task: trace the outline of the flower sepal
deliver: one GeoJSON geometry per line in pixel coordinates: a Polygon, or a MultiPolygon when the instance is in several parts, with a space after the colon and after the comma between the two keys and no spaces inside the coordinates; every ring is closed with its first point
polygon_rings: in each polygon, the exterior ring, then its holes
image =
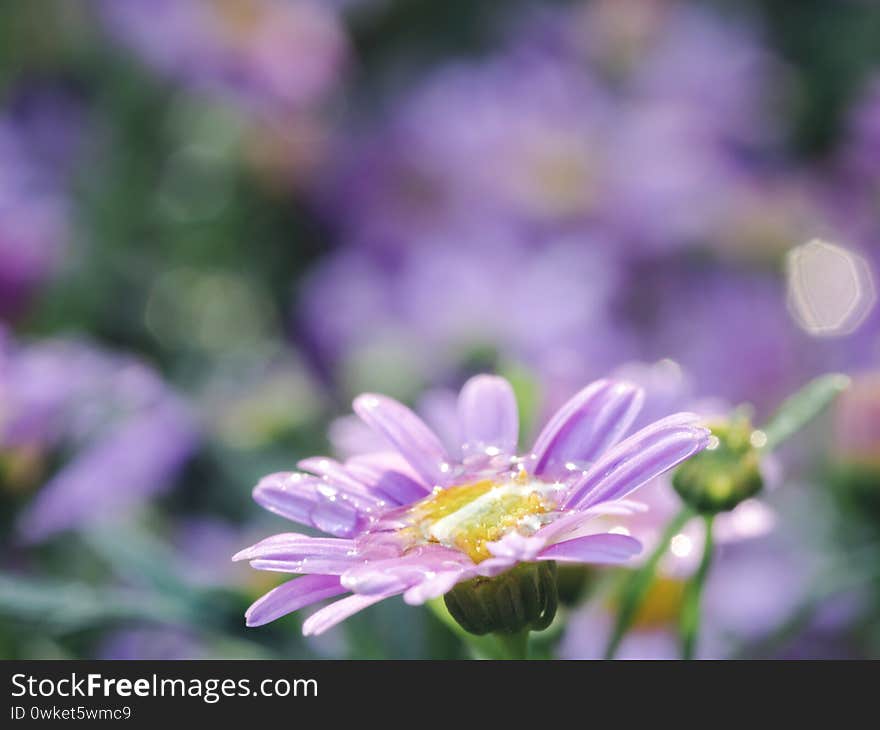
{"type": "Polygon", "coordinates": [[[524,631],[539,631],[547,628],[555,617],[558,602],[557,573],[556,563],[551,560],[532,563],[523,563],[495,577],[478,577],[459,583],[444,596],[444,602],[450,614],[465,631],[477,635],[492,633],[503,634],[517,634],[524,631]]]}

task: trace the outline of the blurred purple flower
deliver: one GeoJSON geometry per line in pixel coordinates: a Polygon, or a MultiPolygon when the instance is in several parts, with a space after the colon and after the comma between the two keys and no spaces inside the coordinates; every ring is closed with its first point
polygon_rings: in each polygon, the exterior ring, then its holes
{"type": "Polygon", "coordinates": [[[105,636],[96,651],[96,658],[110,660],[181,660],[205,658],[210,655],[204,641],[187,628],[172,626],[158,626],[125,629],[112,632],[105,636]]]}
{"type": "Polygon", "coordinates": [[[597,532],[588,526],[601,514],[629,509],[623,497],[705,447],[709,436],[693,414],[679,413],[656,422],[621,441],[641,407],[642,393],[638,388],[622,382],[599,380],[580,391],[548,421],[527,457],[517,458],[518,410],[511,386],[502,377],[478,376],[465,383],[458,400],[461,458],[451,456],[428,426],[404,405],[382,396],[366,394],[355,399],[354,410],[387,444],[386,450],[348,460],[343,464],[322,457],[303,460],[299,466],[315,475],[284,473],[266,476],[254,490],[254,498],[268,510],[331,534],[336,538],[314,538],[294,533],[275,535],[235,555],[258,569],[308,575],[285,583],[256,602],[247,612],[248,625],[262,625],[320,600],[352,591],[351,595],[313,614],[303,625],[304,634],[320,634],[356,612],[390,596],[403,594],[409,604],[419,604],[448,592],[458,583],[476,576],[496,576],[523,562],[550,560],[578,563],[620,564],[639,551],[638,541],[623,535],[597,532]]]}
{"type": "Polygon", "coordinates": [[[31,89],[26,93],[15,93],[0,117],[0,320],[20,315],[37,288],[58,269],[68,242],[68,208],[64,177],[78,139],[81,125],[81,111],[71,98],[56,92],[31,89]]]}
{"type": "Polygon", "coordinates": [[[255,593],[259,588],[266,589],[262,584],[255,588],[254,573],[245,567],[229,561],[228,555],[245,541],[259,538],[258,527],[250,524],[239,525],[220,518],[202,515],[183,519],[176,524],[172,540],[175,551],[182,563],[182,573],[186,574],[189,583],[202,587],[227,587],[231,586],[253,588],[255,593]]]}
{"type": "Polygon", "coordinates": [[[650,283],[643,288],[652,313],[646,337],[646,359],[672,358],[680,364],[692,379],[697,393],[710,393],[734,405],[747,402],[756,406],[759,415],[764,416],[786,396],[811,376],[822,372],[821,364],[804,358],[804,337],[798,330],[786,308],[784,287],[779,276],[768,274],[709,267],[703,268],[677,267],[666,275],[655,269],[650,283]],[[652,294],[647,293],[647,287],[658,287],[652,294]]]}
{"type": "Polygon", "coordinates": [[[592,64],[611,73],[622,103],[615,129],[611,200],[613,220],[625,236],[650,249],[667,249],[685,245],[714,246],[728,201],[749,191],[754,184],[751,178],[751,159],[780,136],[769,102],[776,102],[785,85],[780,66],[762,42],[760,30],[754,24],[681,2],[642,3],[622,1],[592,3],[584,7],[582,22],[565,25],[576,51],[579,43],[592,64]],[[578,31],[586,36],[578,42],[578,31]],[[617,42],[620,35],[628,42],[617,42]]]}
{"type": "Polygon", "coordinates": [[[607,96],[592,82],[587,72],[544,54],[508,52],[483,61],[452,63],[435,71],[397,101],[377,129],[341,149],[339,167],[330,182],[326,206],[351,234],[402,239],[464,221],[498,219],[541,225],[563,223],[590,218],[601,203],[609,106],[607,96]]]}
{"type": "Polygon", "coordinates": [[[718,569],[709,579],[704,600],[706,614],[711,617],[706,638],[707,645],[714,645],[719,655],[729,655],[737,643],[757,641],[785,623],[807,599],[813,586],[816,571],[815,558],[803,546],[793,542],[790,536],[785,540],[778,530],[774,535],[761,539],[729,545],[720,551],[718,569]]]}
{"type": "Polygon", "coordinates": [[[525,240],[507,231],[484,228],[448,232],[413,240],[409,246],[390,250],[365,246],[342,249],[314,270],[304,286],[300,316],[311,341],[324,360],[352,386],[351,393],[387,368],[388,381],[397,380],[396,393],[404,392],[402,385],[441,381],[457,371],[474,352],[488,349],[508,358],[524,361],[552,381],[564,375],[581,380],[618,361],[630,346],[623,334],[609,325],[610,300],[618,278],[617,270],[593,235],[562,235],[543,240],[525,240]]]}
{"type": "Polygon", "coordinates": [[[875,186],[880,185],[880,74],[867,83],[862,93],[850,113],[842,147],[842,159],[846,172],[863,182],[875,186]]]}
{"type": "Polygon", "coordinates": [[[608,191],[604,219],[609,229],[636,252],[660,253],[681,248],[713,246],[713,235],[726,208],[727,201],[750,183],[741,164],[712,137],[715,131],[700,108],[686,108],[661,102],[636,101],[622,106],[609,143],[612,160],[605,182],[608,191]]]}
{"type": "Polygon", "coordinates": [[[105,352],[83,342],[59,339],[26,344],[12,343],[7,336],[0,354],[0,390],[3,406],[0,422],[0,451],[23,451],[45,459],[51,455],[62,455],[62,465],[41,488],[19,519],[18,529],[26,541],[39,541],[54,533],[117,514],[166,489],[196,447],[197,431],[194,415],[180,397],[173,393],[150,368],[131,358],[105,352]]]}
{"type": "Polygon", "coordinates": [[[769,51],[759,19],[746,13],[725,12],[678,0],[594,0],[553,12],[542,12],[539,18],[528,18],[522,34],[537,46],[559,54],[566,54],[577,63],[589,66],[595,74],[629,97],[692,109],[709,119],[718,139],[740,144],[763,141],[777,133],[770,105],[779,103],[778,93],[786,80],[781,62],[769,51]]]}
{"type": "Polygon", "coordinates": [[[348,55],[348,42],[335,9],[315,0],[131,0],[124,2],[107,0],[101,3],[101,13],[108,29],[115,38],[129,46],[153,67],[188,84],[243,101],[258,110],[270,111],[295,110],[321,102],[337,82],[348,55]]]}
{"type": "MultiPolygon", "coordinates": [[[[694,109],[711,118],[713,131],[721,141],[742,144],[758,144],[774,138],[781,131],[774,119],[771,104],[780,104],[778,94],[785,86],[782,65],[765,44],[760,27],[749,19],[733,17],[688,3],[671,2],[671,10],[653,32],[653,36],[630,81],[633,91],[638,95],[694,109]]],[[[604,7],[609,9],[620,3],[605,2],[604,7]]]]}
{"type": "MultiPolygon", "coordinates": [[[[724,546],[720,549],[707,585],[704,598],[702,622],[704,631],[699,653],[699,658],[712,659],[734,658],[747,645],[764,640],[783,627],[809,597],[815,574],[815,561],[801,546],[773,535],[757,540],[724,546]]],[[[617,656],[623,659],[675,659],[680,657],[677,621],[682,594],[681,577],[659,578],[631,630],[624,639],[617,656]]],[[[562,659],[600,659],[613,624],[613,605],[599,596],[570,616],[559,654],[562,659]]],[[[812,657],[823,655],[811,653],[809,626],[804,626],[799,635],[790,638],[788,642],[812,657]]]]}
{"type": "Polygon", "coordinates": [[[428,75],[394,101],[375,125],[340,147],[336,169],[329,177],[323,204],[328,221],[342,227],[347,239],[404,241],[466,222],[487,220],[545,230],[596,221],[609,233],[608,245],[617,251],[660,252],[691,246],[713,246],[728,209],[727,202],[752,186],[749,149],[765,143],[771,117],[763,102],[777,93],[775,66],[752,27],[674,4],[652,17],[625,77],[609,79],[601,48],[594,47],[608,25],[628,21],[613,15],[643,12],[636,5],[620,2],[560,11],[552,20],[521,27],[504,50],[485,59],[454,62],[428,75]]]}

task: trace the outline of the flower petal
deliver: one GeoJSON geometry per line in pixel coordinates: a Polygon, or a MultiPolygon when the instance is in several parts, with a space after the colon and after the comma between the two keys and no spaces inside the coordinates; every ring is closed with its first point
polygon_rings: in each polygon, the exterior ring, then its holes
{"type": "Polygon", "coordinates": [[[295,559],[302,556],[343,557],[354,554],[356,550],[356,544],[352,540],[333,538],[320,538],[297,533],[281,533],[267,538],[237,553],[232,560],[251,560],[260,558],[271,559],[295,559]]]}
{"type": "Polygon", "coordinates": [[[644,512],[648,508],[644,504],[627,500],[620,500],[613,502],[600,503],[586,509],[573,511],[563,516],[538,530],[534,536],[544,538],[546,543],[555,543],[567,537],[573,537],[591,524],[596,522],[597,517],[605,515],[631,515],[635,513],[644,512]]]}
{"type": "Polygon", "coordinates": [[[519,562],[527,562],[534,559],[546,545],[546,540],[542,537],[537,535],[528,537],[514,531],[509,533],[497,541],[487,543],[487,547],[490,553],[496,557],[511,558],[519,562]]]}
{"type": "Polygon", "coordinates": [[[254,489],[253,496],[256,502],[268,510],[299,523],[314,527],[339,537],[349,537],[357,533],[367,521],[368,517],[362,517],[368,510],[358,508],[350,496],[338,490],[320,478],[296,473],[276,473],[263,478],[254,489]]]}
{"type": "Polygon", "coordinates": [[[333,500],[341,498],[357,510],[361,512],[372,512],[387,506],[387,501],[383,496],[373,493],[341,464],[335,460],[325,457],[311,457],[300,461],[297,466],[320,477],[323,483],[315,487],[321,495],[333,500]]]}
{"type": "Polygon", "coordinates": [[[689,413],[679,413],[651,424],[628,438],[602,457],[573,485],[569,496],[565,502],[565,508],[582,510],[602,502],[619,499],[701,450],[708,444],[710,432],[699,425],[700,417],[689,413]]]}
{"type": "Polygon", "coordinates": [[[387,467],[366,457],[355,457],[346,462],[345,467],[353,476],[365,484],[371,491],[382,495],[396,504],[401,505],[406,505],[423,498],[429,493],[428,489],[419,482],[402,472],[387,467]]]}
{"type": "Polygon", "coordinates": [[[388,450],[390,446],[386,440],[377,434],[366,424],[354,414],[350,414],[335,419],[330,423],[327,434],[333,453],[348,458],[359,455],[388,450]]]}
{"type": "Polygon", "coordinates": [[[258,558],[250,561],[250,566],[256,570],[297,574],[320,574],[341,576],[358,563],[354,558],[327,556],[310,556],[299,558],[288,559],[280,558],[258,558]]]}
{"type": "Polygon", "coordinates": [[[355,399],[353,406],[356,413],[372,428],[392,444],[428,486],[444,484],[449,468],[449,458],[439,439],[421,419],[407,407],[392,399],[380,395],[364,394],[355,399]]]}
{"type": "Polygon", "coordinates": [[[261,479],[253,491],[253,497],[256,502],[269,511],[301,524],[313,525],[309,516],[317,501],[315,486],[320,480],[289,472],[282,472],[269,475],[261,479]]]}
{"type": "Polygon", "coordinates": [[[437,388],[425,392],[418,400],[416,404],[416,411],[424,421],[438,437],[450,456],[456,461],[460,460],[462,443],[461,426],[458,415],[458,391],[446,388],[437,388]]]}
{"type": "Polygon", "coordinates": [[[358,494],[365,494],[364,485],[350,474],[342,464],[328,457],[315,456],[300,460],[297,464],[298,468],[324,478],[334,484],[358,494]]]}
{"type": "Polygon", "coordinates": [[[245,614],[247,626],[254,627],[263,625],[320,600],[342,594],[347,590],[341,586],[338,576],[312,575],[291,580],[266,593],[249,607],[245,614]]]}
{"type": "Polygon", "coordinates": [[[460,552],[437,545],[427,545],[415,549],[405,555],[383,560],[373,560],[353,567],[342,576],[342,584],[354,593],[371,595],[377,593],[402,592],[439,572],[460,571],[470,563],[460,552]]]}
{"type": "Polygon", "coordinates": [[[464,455],[479,453],[484,454],[488,448],[495,449],[502,453],[511,454],[516,452],[519,428],[517,402],[512,387],[506,379],[496,376],[480,375],[472,378],[462,388],[458,401],[458,416],[461,426],[464,455]]]}
{"type": "Polygon", "coordinates": [[[372,452],[368,454],[361,454],[351,458],[349,462],[354,462],[360,464],[366,464],[382,470],[388,470],[400,473],[419,483],[427,494],[431,489],[431,485],[423,484],[420,477],[406,460],[396,451],[387,450],[387,451],[372,452]]]}
{"type": "Polygon", "coordinates": [[[394,594],[385,595],[381,594],[372,596],[352,595],[335,602],[311,615],[303,624],[303,635],[308,636],[319,635],[358,612],[394,594]]]}
{"type": "Polygon", "coordinates": [[[352,507],[340,501],[321,500],[313,509],[310,514],[310,519],[315,527],[327,533],[341,537],[350,537],[359,531],[360,522],[358,512],[352,507]]]}
{"type": "Polygon", "coordinates": [[[494,577],[506,571],[516,565],[517,560],[509,557],[491,557],[480,562],[469,571],[470,574],[488,577],[494,577]]]}
{"type": "Polygon", "coordinates": [[[465,570],[447,571],[438,573],[407,590],[404,594],[404,601],[410,605],[421,605],[428,601],[443,595],[453,588],[464,576],[465,570]]]}
{"type": "Polygon", "coordinates": [[[624,562],[640,552],[642,547],[639,541],[629,536],[611,533],[604,533],[580,537],[552,545],[541,552],[537,559],[574,563],[586,563],[615,564],[624,562]]]}
{"type": "Polygon", "coordinates": [[[534,473],[539,474],[562,469],[567,462],[590,462],[616,443],[631,426],[643,403],[644,394],[641,388],[629,383],[606,380],[599,380],[584,388],[559,409],[544,428],[536,441],[533,451],[535,458],[534,473]]]}

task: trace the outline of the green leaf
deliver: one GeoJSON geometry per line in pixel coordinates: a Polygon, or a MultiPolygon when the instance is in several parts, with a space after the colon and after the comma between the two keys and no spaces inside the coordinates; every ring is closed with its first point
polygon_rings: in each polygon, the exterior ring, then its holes
{"type": "Polygon", "coordinates": [[[127,522],[116,525],[102,525],[84,534],[84,540],[96,554],[110,566],[119,577],[151,587],[164,593],[190,594],[194,592],[184,581],[176,570],[177,563],[173,551],[134,522],[127,522]]]}
{"type": "Polygon", "coordinates": [[[95,587],[81,582],[36,579],[0,574],[0,616],[40,626],[44,631],[61,633],[99,626],[111,621],[134,619],[166,623],[177,623],[185,618],[178,605],[153,595],[145,595],[140,592],[95,587]]]}
{"type": "Polygon", "coordinates": [[[762,445],[762,449],[771,450],[789,438],[818,416],[837,396],[849,386],[850,378],[845,375],[836,373],[821,376],[813,380],[786,400],[761,430],[767,438],[762,445]]]}

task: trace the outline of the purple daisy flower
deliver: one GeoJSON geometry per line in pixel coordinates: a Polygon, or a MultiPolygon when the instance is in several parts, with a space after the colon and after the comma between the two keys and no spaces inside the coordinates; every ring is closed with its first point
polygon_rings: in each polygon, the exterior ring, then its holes
{"type": "Polygon", "coordinates": [[[586,563],[612,564],[625,562],[640,551],[640,543],[627,535],[596,532],[592,524],[598,515],[631,509],[632,504],[622,500],[632,491],[706,447],[710,435],[694,414],[680,413],[661,419],[621,441],[642,405],[642,389],[624,382],[600,379],[581,390],[549,420],[526,455],[517,457],[518,411],[512,388],[504,378],[482,375],[468,380],[457,399],[462,456],[454,459],[429,427],[407,407],[382,395],[364,394],[354,400],[354,410],[387,444],[387,449],[355,457],[343,463],[316,456],[298,464],[306,472],[267,475],[254,490],[255,500],[270,511],[328,533],[334,537],[312,537],[297,533],[278,534],[239,552],[233,559],[250,561],[253,568],[307,575],[285,583],[259,599],[246,613],[248,626],[261,625],[323,599],[352,593],[313,614],[303,625],[305,635],[319,634],[360,610],[389,597],[401,595],[413,606],[446,594],[466,580],[497,578],[521,564],[586,563]]]}

